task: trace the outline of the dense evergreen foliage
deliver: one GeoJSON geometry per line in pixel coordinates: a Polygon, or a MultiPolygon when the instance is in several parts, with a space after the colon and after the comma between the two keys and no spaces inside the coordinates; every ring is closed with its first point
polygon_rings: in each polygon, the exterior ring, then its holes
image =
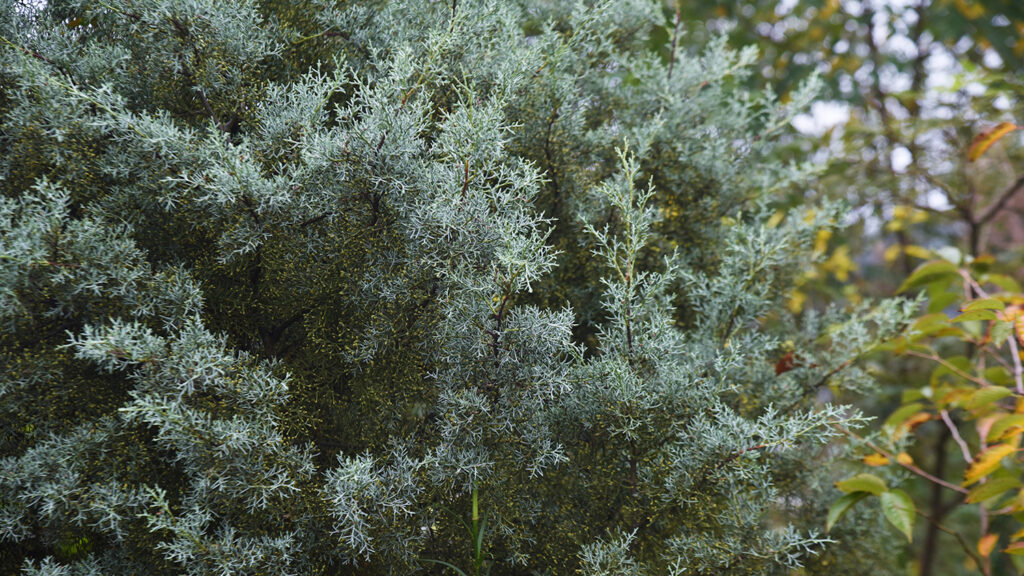
{"type": "Polygon", "coordinates": [[[606,3],[243,1],[197,0],[82,0],[0,6],[0,424],[0,570],[44,574],[260,574],[465,572],[503,574],[784,574],[805,563],[807,572],[878,573],[887,555],[856,531],[887,534],[878,523],[853,523],[831,543],[823,533],[825,511],[834,497],[830,439],[859,416],[826,402],[830,389],[869,386],[856,360],[902,327],[911,307],[895,301],[864,310],[791,316],[784,304],[802,267],[822,255],[814,243],[842,217],[839,205],[780,212],[772,195],[797,189],[815,167],[781,163],[773,155],[776,138],[813,95],[813,83],[781,106],[772,95],[746,89],[753,54],[713,41],[698,52],[683,46],[671,12],[646,0],[606,3]]]}

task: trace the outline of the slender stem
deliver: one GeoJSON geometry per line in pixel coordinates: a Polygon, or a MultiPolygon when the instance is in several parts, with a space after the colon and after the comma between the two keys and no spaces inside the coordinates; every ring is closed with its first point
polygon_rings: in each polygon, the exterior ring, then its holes
{"type": "Polygon", "coordinates": [[[950,417],[947,410],[941,410],[940,415],[943,421],[949,430],[954,440],[960,448],[965,461],[969,463],[974,460],[966,443],[960,434],[958,429],[950,417]]]}
{"type": "MultiPolygon", "coordinates": [[[[1024,394],[1024,368],[1021,363],[1019,347],[1014,333],[1008,338],[1008,342],[1013,362],[1013,372],[1017,394],[1024,394]]],[[[988,298],[989,294],[982,288],[980,284],[976,281],[967,272],[963,271],[961,273],[966,283],[971,284],[978,295],[983,298],[988,298]]]]}
{"type": "MultiPolygon", "coordinates": [[[[983,536],[988,533],[989,527],[989,515],[988,511],[984,506],[979,504],[980,533],[983,536]]],[[[988,575],[991,571],[991,560],[990,556],[984,556],[982,563],[978,565],[984,575],[988,575]]]]}
{"type": "Polygon", "coordinates": [[[911,472],[945,488],[964,494],[968,493],[967,489],[948,482],[931,474],[920,468],[910,463],[903,462],[896,458],[891,452],[887,451],[868,440],[853,432],[841,425],[835,424],[834,426],[841,432],[865,445],[911,472]]]}
{"type": "Polygon", "coordinates": [[[915,513],[926,519],[941,531],[956,538],[958,542],[967,554],[972,558],[982,571],[985,576],[988,576],[990,572],[981,558],[970,546],[960,533],[945,527],[928,515],[916,509],[915,513]]]}
{"type": "MultiPolygon", "coordinates": [[[[930,484],[929,511],[935,522],[928,525],[920,555],[920,569],[919,576],[933,576],[935,569],[935,557],[938,549],[939,531],[937,525],[953,507],[959,503],[956,499],[948,505],[943,503],[943,487],[937,484],[930,484]]],[[[942,429],[934,446],[935,460],[933,474],[938,477],[943,477],[946,471],[947,457],[946,444],[951,436],[948,429],[942,429]]]]}
{"type": "Polygon", "coordinates": [[[478,489],[474,487],[472,495],[472,519],[474,528],[474,532],[477,527],[479,519],[478,494],[478,489]]]}
{"type": "Polygon", "coordinates": [[[681,0],[676,0],[675,5],[675,17],[672,37],[670,49],[670,59],[666,78],[671,79],[676,59],[676,53],[678,46],[679,31],[681,20],[681,14],[679,4],[681,0]]]}
{"type": "Polygon", "coordinates": [[[921,353],[913,350],[909,350],[904,353],[913,356],[934,361],[949,369],[952,372],[983,387],[991,387],[992,384],[983,379],[971,375],[961,370],[954,365],[942,358],[934,354],[930,355],[921,353]]]}
{"type": "Polygon", "coordinates": [[[1003,367],[1007,369],[1008,373],[1012,373],[1014,369],[1006,360],[995,351],[989,348],[986,348],[983,350],[1003,367]]]}
{"type": "Polygon", "coordinates": [[[1012,197],[1024,189],[1024,176],[1021,176],[1008,188],[1000,195],[996,201],[984,210],[977,220],[977,224],[981,225],[985,224],[997,215],[1012,197]]]}
{"type": "Polygon", "coordinates": [[[1011,334],[1008,340],[1014,367],[1013,369],[1013,373],[1016,385],[1016,389],[1019,394],[1024,394],[1024,370],[1021,362],[1019,348],[1016,339],[1016,334],[1011,334]]]}

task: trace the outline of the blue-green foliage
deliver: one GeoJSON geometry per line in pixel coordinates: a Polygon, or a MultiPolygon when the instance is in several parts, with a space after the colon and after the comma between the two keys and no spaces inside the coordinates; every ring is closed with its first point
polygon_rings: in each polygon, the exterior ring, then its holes
{"type": "Polygon", "coordinates": [[[680,46],[666,60],[651,46],[650,31],[672,25],[657,3],[427,2],[148,0],[61,0],[39,6],[8,1],[0,12],[0,413],[0,569],[36,574],[187,574],[439,573],[447,563],[469,569],[472,550],[485,550],[491,574],[782,574],[826,546],[815,514],[828,490],[826,441],[857,414],[819,401],[830,387],[864,386],[869,379],[848,364],[900,327],[908,312],[895,302],[873,311],[809,316],[801,326],[783,310],[792,277],[811,259],[814,236],[843,218],[836,206],[771,218],[772,191],[797,185],[812,169],[774,160],[773,139],[812,95],[812,85],[786,106],[742,87],[754,55],[714,42],[698,53],[680,46]],[[475,546],[466,540],[470,493],[487,518],[486,541],[475,546]],[[774,368],[787,345],[802,351],[791,371],[774,368]]]}

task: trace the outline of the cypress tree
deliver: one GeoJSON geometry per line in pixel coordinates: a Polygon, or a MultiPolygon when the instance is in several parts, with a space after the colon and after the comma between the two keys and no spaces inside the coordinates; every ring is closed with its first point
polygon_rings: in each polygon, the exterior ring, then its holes
{"type": "Polygon", "coordinates": [[[833,480],[829,439],[861,417],[826,401],[830,391],[870,385],[854,361],[904,325],[905,304],[792,317],[782,305],[821,234],[843,219],[839,205],[778,210],[772,192],[801,185],[815,167],[780,161],[774,150],[789,121],[813,96],[813,82],[785,105],[746,84],[755,54],[714,41],[697,50],[678,42],[679,28],[657,2],[424,1],[54,0],[43,5],[13,1],[0,6],[0,328],[0,571],[33,574],[609,574],[786,574],[830,548],[822,529],[833,480]]]}

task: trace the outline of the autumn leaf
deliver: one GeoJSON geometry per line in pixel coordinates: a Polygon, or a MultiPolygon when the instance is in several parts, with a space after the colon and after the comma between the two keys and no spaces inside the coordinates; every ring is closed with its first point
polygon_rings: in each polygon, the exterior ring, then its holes
{"type": "Polygon", "coordinates": [[[1004,309],[999,315],[999,319],[1009,322],[1013,325],[1015,334],[1021,346],[1024,346],[1024,306],[1015,304],[1004,309]]]}
{"type": "Polygon", "coordinates": [[[977,503],[982,502],[990,498],[1004,494],[1006,491],[1015,489],[1021,486],[1020,481],[1012,477],[1001,477],[992,479],[984,484],[980,484],[969,492],[966,501],[969,503],[977,503]]]}
{"type": "Polygon", "coordinates": [[[998,468],[1003,458],[1015,452],[1017,448],[1008,444],[998,444],[976,455],[974,460],[965,472],[964,486],[971,485],[998,468]]]}
{"type": "Polygon", "coordinates": [[[1010,540],[1013,541],[1018,541],[1024,538],[1024,528],[1020,529],[1010,536],[1010,540]]]}
{"type": "Polygon", "coordinates": [[[998,540],[998,534],[989,533],[985,535],[978,541],[977,550],[981,557],[986,558],[990,556],[993,549],[998,540]]]}
{"type": "Polygon", "coordinates": [[[994,127],[979,134],[973,139],[968,151],[967,156],[969,162],[975,161],[989,148],[1000,139],[1007,134],[1022,127],[1010,122],[1003,122],[994,127]]]}
{"type": "Polygon", "coordinates": [[[1021,432],[1024,427],[1024,414],[1012,414],[1001,417],[992,424],[986,434],[986,440],[990,442],[997,442],[1011,437],[1021,432]]]}
{"type": "Polygon", "coordinates": [[[775,374],[778,375],[782,374],[791,370],[795,367],[796,363],[794,357],[794,353],[791,351],[785,354],[776,364],[775,369],[775,374]]]}
{"type": "Polygon", "coordinates": [[[889,459],[882,455],[877,453],[873,453],[863,458],[863,461],[866,465],[874,467],[884,466],[889,464],[889,459]]]}
{"type": "Polygon", "coordinates": [[[1015,555],[1024,555],[1024,542],[1017,542],[1012,544],[1003,550],[1004,553],[1015,555]]]}

